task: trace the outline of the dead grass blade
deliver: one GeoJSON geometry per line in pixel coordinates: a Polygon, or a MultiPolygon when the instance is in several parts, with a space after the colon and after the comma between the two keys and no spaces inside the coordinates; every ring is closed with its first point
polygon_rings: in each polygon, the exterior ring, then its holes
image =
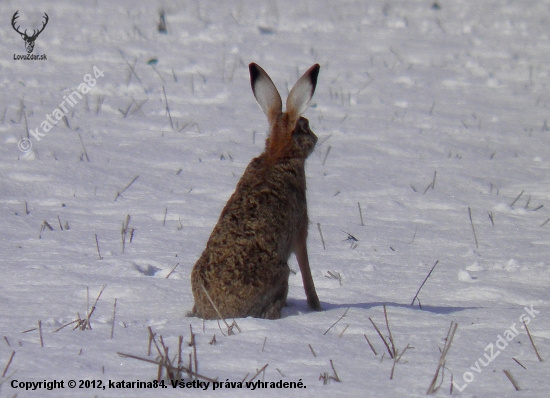
{"type": "MultiPolygon", "coordinates": [[[[187,368],[182,365],[175,367],[168,361],[165,360],[168,359],[162,356],[159,360],[154,360],[120,352],[117,352],[118,355],[124,358],[130,358],[154,364],[166,370],[168,374],[184,372],[193,376],[200,379],[211,382],[216,382],[218,379],[213,379],[203,375],[194,372],[187,368]]],[[[180,380],[179,378],[172,380],[180,380]]]]}
{"type": "Polygon", "coordinates": [[[516,391],[520,391],[519,385],[517,383],[508,370],[503,370],[504,373],[507,377],[514,387],[516,391]]]}
{"type": "Polygon", "coordinates": [[[257,372],[248,382],[252,382],[256,377],[264,371],[265,371],[265,370],[269,364],[265,364],[262,368],[260,368],[257,372]]]}
{"type": "Polygon", "coordinates": [[[391,350],[389,345],[384,337],[377,326],[376,325],[373,320],[369,317],[369,319],[371,322],[376,331],[383,342],[391,358],[393,359],[393,355],[392,350],[391,350]]]}
{"type": "Polygon", "coordinates": [[[445,341],[444,347],[441,353],[437,368],[431,383],[427,391],[427,395],[434,394],[432,393],[436,392],[440,385],[436,387],[436,384],[439,377],[440,370],[445,368],[445,360],[453,339],[458,326],[454,321],[452,321],[449,328],[445,341]]]}
{"type": "MultiPolygon", "coordinates": [[[[417,298],[420,291],[428,279],[438,263],[439,263],[439,260],[437,260],[434,264],[424,280],[419,288],[416,293],[411,303],[411,306],[415,304],[414,303],[417,298]]],[[[420,302],[419,300],[419,305],[421,309],[421,307],[420,302]]]]}
{"type": "Polygon", "coordinates": [[[232,335],[236,333],[233,332],[233,327],[235,326],[240,333],[241,331],[234,319],[232,325],[229,325],[225,319],[223,317],[207,291],[204,286],[204,285],[200,284],[207,298],[211,304],[221,320],[225,323],[226,327],[227,327],[228,335],[232,335]]]}
{"type": "Polygon", "coordinates": [[[333,374],[332,376],[325,372],[321,374],[320,373],[319,380],[323,380],[323,385],[327,385],[332,380],[336,382],[341,382],[341,380],[338,375],[335,369],[332,359],[330,359],[331,369],[332,367],[333,374]]]}
{"type": "Polygon", "coordinates": [[[365,333],[364,336],[369,346],[374,354],[375,355],[377,355],[377,353],[373,346],[366,335],[365,333]]]}
{"type": "Polygon", "coordinates": [[[77,312],[77,319],[68,323],[63,325],[54,331],[54,333],[59,331],[68,326],[73,324],[77,325],[72,329],[74,330],[78,329],[82,331],[85,330],[92,330],[91,323],[91,318],[96,308],[98,302],[102,294],[106,287],[106,284],[104,284],[101,289],[91,309],[89,309],[85,318],[81,318],[80,314],[77,312]]]}
{"type": "Polygon", "coordinates": [[[326,335],[330,330],[333,327],[342,319],[345,317],[350,307],[348,307],[345,311],[343,315],[327,329],[323,334],[324,335],[326,335]]]}
{"type": "Polygon", "coordinates": [[[533,347],[539,362],[543,362],[543,360],[540,355],[537,348],[536,347],[532,337],[526,323],[525,322],[525,318],[523,321],[524,326],[530,341],[533,347]]]}
{"type": "Polygon", "coordinates": [[[15,351],[13,351],[11,355],[3,372],[1,378],[3,379],[5,377],[11,363],[15,355],[15,351]]]}

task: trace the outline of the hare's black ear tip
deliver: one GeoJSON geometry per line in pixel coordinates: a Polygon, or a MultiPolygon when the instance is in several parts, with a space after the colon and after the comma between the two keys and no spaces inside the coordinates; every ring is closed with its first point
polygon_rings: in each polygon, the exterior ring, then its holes
{"type": "Polygon", "coordinates": [[[249,69],[251,80],[252,84],[253,83],[256,81],[260,74],[260,70],[258,65],[255,63],[250,63],[249,65],[249,69]]]}
{"type": "Polygon", "coordinates": [[[310,74],[309,74],[311,82],[313,87],[315,87],[317,83],[317,79],[319,74],[320,69],[320,65],[317,63],[310,68],[310,74]]]}

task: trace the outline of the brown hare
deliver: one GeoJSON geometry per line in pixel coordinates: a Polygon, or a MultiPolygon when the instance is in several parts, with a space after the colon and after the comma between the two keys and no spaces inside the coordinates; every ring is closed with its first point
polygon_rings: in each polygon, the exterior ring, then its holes
{"type": "Polygon", "coordinates": [[[321,309],[310,270],[306,243],[308,231],[308,220],[306,198],[305,160],[313,150],[317,141],[316,135],[310,130],[308,120],[302,117],[314,93],[320,66],[316,64],[309,68],[290,91],[286,104],[286,112],[282,112],[282,101],[277,89],[265,71],[254,62],[249,67],[254,96],[267,117],[270,128],[264,152],[251,161],[222,212],[201,256],[196,263],[191,274],[192,290],[195,302],[192,314],[207,319],[250,317],[279,319],[287,298],[289,273],[288,258],[295,252],[300,269],[309,308],[316,310],[321,309]]]}

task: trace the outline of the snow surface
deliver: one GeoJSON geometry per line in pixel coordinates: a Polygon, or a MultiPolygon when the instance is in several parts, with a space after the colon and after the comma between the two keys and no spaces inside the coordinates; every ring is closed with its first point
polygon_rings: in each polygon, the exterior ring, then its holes
{"type": "MultiPolygon", "coordinates": [[[[550,384],[550,221],[550,124],[549,1],[443,0],[401,1],[108,1],[1,2],[0,82],[4,94],[0,100],[0,373],[15,352],[0,385],[0,397],[95,397],[178,396],[189,392],[179,389],[68,389],[27,391],[12,388],[11,383],[49,380],[153,381],[157,375],[156,365],[117,355],[117,351],[146,358],[150,327],[176,355],[179,335],[184,337],[183,360],[188,365],[190,324],[195,332],[199,373],[224,382],[248,380],[265,365],[257,380],[304,382],[306,389],[249,391],[225,388],[192,392],[198,396],[315,396],[424,397],[436,370],[450,323],[459,324],[446,359],[444,378],[436,396],[448,396],[453,372],[455,397],[547,397],[550,384]],[[310,220],[309,251],[314,279],[324,312],[308,312],[300,275],[291,273],[289,299],[281,320],[238,319],[239,332],[226,338],[217,322],[185,317],[192,304],[189,275],[223,207],[249,161],[262,151],[267,124],[251,93],[247,65],[256,61],[270,74],[283,96],[310,64],[322,64],[317,91],[306,115],[320,142],[307,163],[310,220]],[[31,135],[32,150],[22,153],[16,144],[44,121],[95,67],[103,72],[92,89],[39,141],[31,135]],[[12,54],[25,54],[24,43],[9,24],[16,9],[24,26],[39,28],[44,11],[51,20],[37,40],[34,54],[47,54],[47,61],[15,61],[12,54]],[[391,381],[392,362],[369,318],[387,335],[382,305],[386,305],[391,333],[401,357],[391,381]],[[91,319],[92,330],[56,329],[84,315],[105,286],[91,319]],[[122,251],[121,227],[128,214],[133,236],[122,251]],[[540,363],[520,321],[527,316],[533,340],[544,361],[540,363]],[[418,295],[423,308],[410,302],[436,260],[438,264],[418,295]],[[166,13],[169,34],[158,34],[159,10],[166,13]],[[324,384],[319,375],[334,376],[330,359],[341,381],[324,384]],[[508,370],[522,391],[517,392],[502,370],[508,370]],[[113,339],[111,333],[115,298],[117,303],[113,339]],[[167,117],[164,87],[173,125],[167,117]],[[490,343],[498,356],[490,362],[490,343]],[[498,336],[512,336],[505,346],[498,336]],[[43,346],[37,329],[41,321],[43,346]],[[365,334],[378,353],[368,347],[365,334]]],[[[293,257],[290,268],[300,272],[293,257]]]]}

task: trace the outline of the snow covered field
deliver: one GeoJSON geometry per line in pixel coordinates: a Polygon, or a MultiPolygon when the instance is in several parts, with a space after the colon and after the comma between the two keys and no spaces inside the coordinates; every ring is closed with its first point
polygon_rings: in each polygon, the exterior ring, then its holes
{"type": "MultiPolygon", "coordinates": [[[[118,351],[155,361],[156,349],[148,357],[149,327],[169,348],[170,358],[178,353],[178,337],[183,336],[182,361],[186,367],[196,351],[199,374],[223,382],[217,389],[193,390],[195,396],[313,396],[424,397],[434,376],[451,322],[458,323],[436,396],[449,396],[453,374],[453,397],[547,397],[550,384],[550,121],[550,1],[447,0],[395,1],[111,1],[74,2],[65,0],[36,2],[6,1],[0,3],[0,88],[0,382],[0,397],[89,397],[182,396],[188,388],[110,389],[108,382],[156,380],[156,365],[119,355],[118,351]],[[223,207],[249,161],[262,152],[267,123],[251,92],[247,64],[255,61],[269,73],[283,96],[307,68],[317,62],[322,66],[312,106],[304,113],[320,141],[307,163],[310,220],[309,251],[314,279],[324,312],[308,312],[300,274],[291,274],[289,298],[281,320],[238,319],[234,335],[228,336],[225,324],[185,316],[193,304],[189,276],[223,207]],[[9,24],[18,9],[22,28],[38,29],[45,11],[50,21],[36,41],[34,54],[47,54],[46,61],[14,60],[14,55],[25,54],[24,42],[9,24]],[[246,390],[227,387],[225,382],[249,381],[263,368],[254,381],[303,383],[306,388],[246,390]],[[399,358],[390,381],[393,362],[369,318],[389,341],[383,306],[399,358]],[[64,389],[25,391],[23,382],[64,381],[64,389]],[[84,318],[105,285],[91,318],[91,330],[72,330],[79,316],[84,318]],[[106,388],[68,389],[68,380],[101,381],[106,388]],[[70,105],[62,102],[83,83],[91,90],[70,105]],[[159,11],[164,10],[168,34],[158,33],[159,11]],[[28,132],[32,149],[22,153],[17,145],[28,132]],[[435,268],[414,303],[410,303],[435,262],[435,268]],[[40,125],[49,117],[56,122],[47,133],[40,125]],[[521,325],[527,324],[542,362],[521,325]],[[516,391],[503,370],[511,375],[521,391],[516,391]],[[121,231],[127,222],[124,247],[121,231]],[[190,325],[196,337],[192,348],[190,325]]],[[[299,271],[293,257],[290,268],[299,271]]]]}

